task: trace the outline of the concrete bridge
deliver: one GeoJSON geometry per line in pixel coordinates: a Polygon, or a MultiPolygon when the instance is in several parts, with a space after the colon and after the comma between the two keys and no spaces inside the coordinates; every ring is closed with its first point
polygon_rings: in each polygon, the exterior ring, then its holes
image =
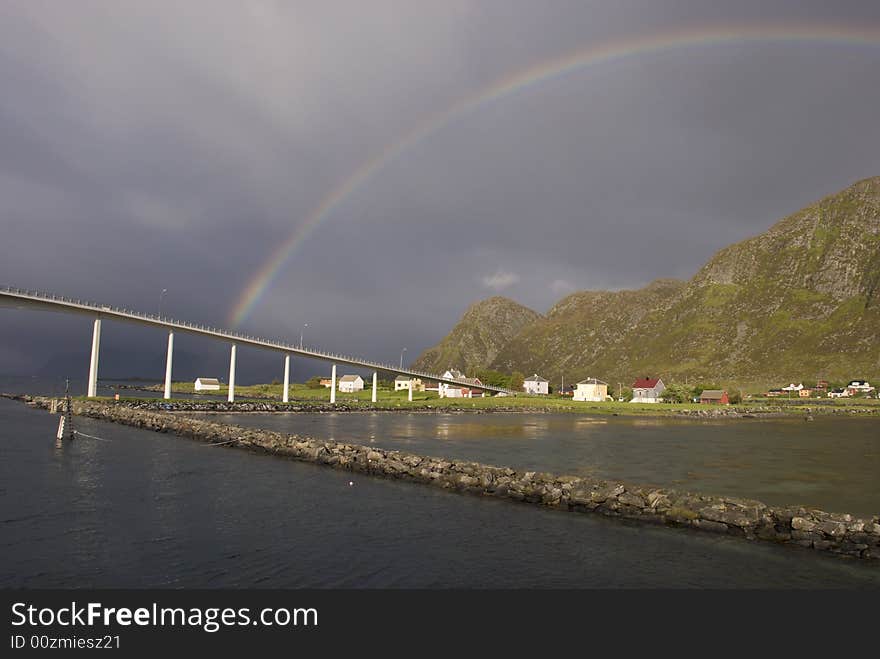
{"type": "MultiPolygon", "coordinates": [[[[330,403],[336,403],[337,364],[344,364],[373,371],[372,388],[372,402],[377,401],[377,379],[379,371],[471,388],[476,388],[495,393],[513,393],[506,389],[488,385],[475,386],[463,380],[444,378],[437,375],[346,355],[299,347],[280,341],[262,338],[215,327],[211,327],[151,314],[30,290],[0,286],[0,307],[54,311],[85,315],[93,319],[93,330],[87,392],[88,397],[96,397],[102,320],[115,320],[162,328],[168,331],[164,399],[171,398],[174,332],[183,332],[230,342],[230,359],[228,389],[228,401],[233,403],[235,393],[236,345],[249,345],[281,353],[284,357],[284,381],[282,402],[289,402],[290,355],[295,355],[331,362],[332,386],[330,392],[330,403]]],[[[412,400],[412,387],[409,388],[409,400],[412,400]]]]}

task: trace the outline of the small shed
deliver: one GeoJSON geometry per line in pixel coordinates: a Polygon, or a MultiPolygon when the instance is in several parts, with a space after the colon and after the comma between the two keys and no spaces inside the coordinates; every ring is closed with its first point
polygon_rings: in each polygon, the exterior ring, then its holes
{"type": "Polygon", "coordinates": [[[198,377],[194,383],[194,391],[216,391],[220,389],[220,383],[218,379],[214,378],[210,378],[198,377]]]}
{"type": "Polygon", "coordinates": [[[729,399],[727,391],[723,390],[704,390],[700,395],[699,403],[704,404],[721,404],[725,405],[729,404],[729,399]]]}

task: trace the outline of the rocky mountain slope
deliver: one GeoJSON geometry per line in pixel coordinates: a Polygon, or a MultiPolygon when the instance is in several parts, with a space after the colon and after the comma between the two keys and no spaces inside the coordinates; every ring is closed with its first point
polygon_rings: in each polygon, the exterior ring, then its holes
{"type": "Polygon", "coordinates": [[[414,368],[435,372],[441,372],[449,368],[457,368],[467,373],[471,373],[493,361],[501,348],[526,327],[538,321],[542,317],[537,313],[507,298],[495,296],[474,304],[469,308],[450,334],[436,346],[425,351],[413,364],[414,368]]]}
{"type": "Polygon", "coordinates": [[[543,317],[536,315],[515,331],[487,308],[478,319],[466,317],[440,345],[425,354],[432,354],[462,332],[511,338],[504,342],[494,341],[489,351],[473,343],[465,361],[454,361],[455,353],[447,353],[443,368],[453,364],[468,369],[489,367],[505,371],[537,372],[557,383],[563,374],[568,382],[592,375],[616,384],[644,375],[660,375],[666,379],[750,383],[766,383],[805,379],[871,378],[880,375],[880,176],[857,183],[778,222],[765,233],[721,250],[688,282],[659,280],[638,291],[579,292],[562,299],[543,317]],[[473,326],[475,321],[486,325],[481,330],[473,326]]]}

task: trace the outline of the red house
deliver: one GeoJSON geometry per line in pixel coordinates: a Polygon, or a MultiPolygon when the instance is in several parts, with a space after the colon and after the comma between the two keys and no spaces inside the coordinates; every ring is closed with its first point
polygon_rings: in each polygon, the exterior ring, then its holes
{"type": "Polygon", "coordinates": [[[721,404],[726,405],[730,404],[728,394],[725,390],[704,390],[700,395],[700,404],[721,404]]]}

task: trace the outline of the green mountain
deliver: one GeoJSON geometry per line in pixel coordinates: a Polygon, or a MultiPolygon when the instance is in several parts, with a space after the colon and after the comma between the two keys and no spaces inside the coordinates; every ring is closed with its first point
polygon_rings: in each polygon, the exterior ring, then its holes
{"type": "MultiPolygon", "coordinates": [[[[821,378],[836,380],[880,377],[880,181],[879,177],[859,182],[778,222],[765,233],[719,251],[688,283],[661,279],[637,291],[579,292],[562,299],[545,315],[527,324],[493,354],[470,354],[466,368],[487,367],[504,371],[538,372],[556,384],[563,374],[568,382],[590,376],[625,385],[637,376],[659,375],[668,381],[693,380],[762,385],[821,378]]],[[[487,315],[481,319],[500,333],[503,321],[487,315]]]]}
{"type": "Polygon", "coordinates": [[[469,374],[491,362],[502,348],[524,328],[540,320],[541,315],[505,297],[495,296],[474,304],[469,307],[462,318],[449,335],[436,346],[424,351],[413,364],[413,368],[434,372],[442,372],[449,368],[457,368],[469,374]]]}

